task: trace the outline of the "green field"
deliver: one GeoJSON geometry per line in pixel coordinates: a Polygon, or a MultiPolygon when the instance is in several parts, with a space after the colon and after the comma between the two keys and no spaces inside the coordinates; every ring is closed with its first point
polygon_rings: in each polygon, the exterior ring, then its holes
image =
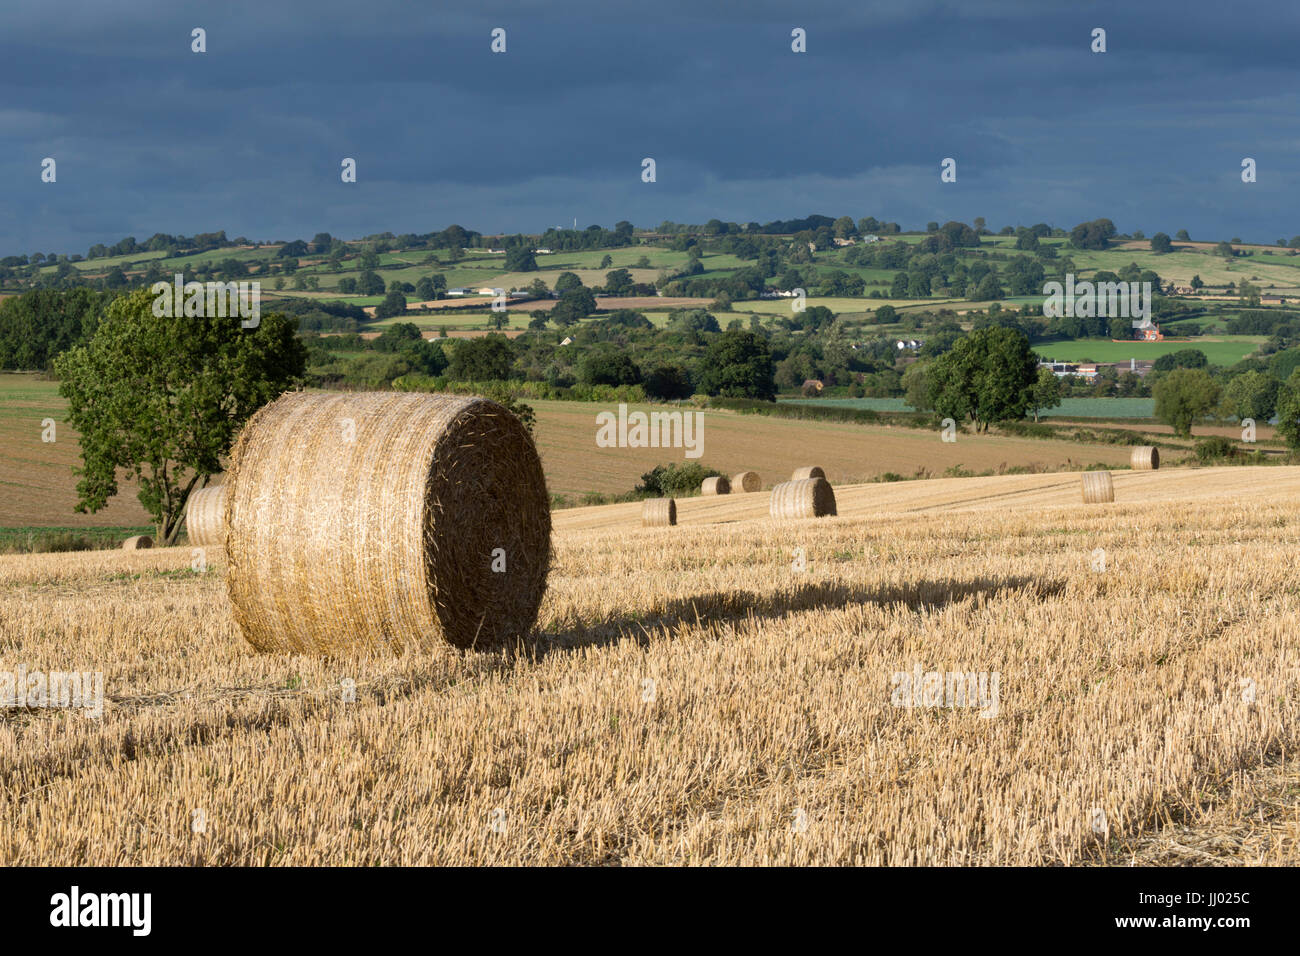
{"type": "Polygon", "coordinates": [[[1118,342],[1105,339],[1079,339],[1055,341],[1034,346],[1034,351],[1044,359],[1069,362],[1091,361],[1100,362],[1123,362],[1130,359],[1153,360],[1163,355],[1187,349],[1196,349],[1204,352],[1211,364],[1227,366],[1233,365],[1255,351],[1266,338],[1258,336],[1202,336],[1180,341],[1138,342],[1118,342]]]}

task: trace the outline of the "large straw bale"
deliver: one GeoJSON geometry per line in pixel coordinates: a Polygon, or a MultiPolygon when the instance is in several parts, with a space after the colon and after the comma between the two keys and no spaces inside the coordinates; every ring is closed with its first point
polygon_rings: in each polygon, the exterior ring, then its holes
{"type": "Polygon", "coordinates": [[[663,498],[659,499],[648,499],[643,503],[642,522],[643,527],[663,527],[676,525],[676,507],[675,500],[671,498],[663,498]]]}
{"type": "Polygon", "coordinates": [[[776,485],[772,492],[770,503],[770,514],[772,518],[781,519],[819,517],[837,514],[835,497],[831,485],[823,478],[811,478],[790,481],[776,485]]]}
{"type": "Polygon", "coordinates": [[[545,588],[551,553],[549,502],[541,465],[531,437],[513,413],[483,398],[411,393],[295,393],[286,394],[251,417],[232,451],[226,500],[228,588],[236,619],[248,641],[258,650],[308,653],[429,650],[443,643],[481,649],[511,646],[532,629],[545,588]]]}
{"type": "Polygon", "coordinates": [[[731,478],[731,487],[732,493],[749,493],[761,491],[761,480],[759,474],[754,471],[742,471],[731,478]]]}
{"type": "Polygon", "coordinates": [[[1160,457],[1157,447],[1152,446],[1138,446],[1133,448],[1130,460],[1131,468],[1135,470],[1158,470],[1160,457]]]}
{"type": "Polygon", "coordinates": [[[136,550],[149,549],[153,547],[153,538],[147,535],[138,535],[127,538],[122,545],[123,550],[132,551],[136,550]]]}
{"type": "Polygon", "coordinates": [[[793,472],[792,481],[820,478],[825,479],[826,477],[824,470],[818,466],[807,466],[798,468],[793,472]]]}
{"type": "Polygon", "coordinates": [[[725,477],[713,476],[703,480],[700,492],[704,495],[725,495],[731,493],[731,487],[729,479],[725,477]]]}
{"type": "Polygon", "coordinates": [[[1114,492],[1112,476],[1109,472],[1101,471],[1082,473],[1082,493],[1084,503],[1105,503],[1114,501],[1114,492]]]}
{"type": "Polygon", "coordinates": [[[225,507],[226,485],[219,484],[205,487],[191,494],[186,507],[186,529],[189,543],[199,546],[219,546],[225,544],[225,507]]]}

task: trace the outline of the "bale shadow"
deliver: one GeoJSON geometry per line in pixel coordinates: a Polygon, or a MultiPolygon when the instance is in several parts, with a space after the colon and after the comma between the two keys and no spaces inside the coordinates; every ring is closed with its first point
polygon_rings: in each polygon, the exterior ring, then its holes
{"type": "Polygon", "coordinates": [[[1058,596],[1066,587],[1065,581],[1047,581],[1027,576],[997,577],[982,576],[963,581],[943,580],[872,589],[843,583],[805,583],[771,593],[714,590],[687,597],[667,600],[645,609],[596,620],[580,620],[565,628],[541,631],[527,646],[525,654],[538,659],[553,651],[605,645],[630,637],[643,646],[650,644],[650,631],[686,624],[724,622],[750,618],[775,620],[795,612],[838,609],[858,604],[901,605],[913,611],[938,609],[974,596],[990,598],[1007,591],[1031,590],[1039,601],[1058,596]]]}

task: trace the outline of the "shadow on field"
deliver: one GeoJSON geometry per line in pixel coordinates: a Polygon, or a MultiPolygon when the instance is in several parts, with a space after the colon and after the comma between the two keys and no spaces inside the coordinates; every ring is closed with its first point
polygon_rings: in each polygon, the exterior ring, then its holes
{"type": "Polygon", "coordinates": [[[975,596],[985,601],[1004,591],[1030,590],[1040,601],[1056,596],[1064,590],[1065,582],[1023,577],[979,577],[962,581],[949,580],[873,589],[838,583],[808,583],[769,593],[746,591],[712,591],[677,599],[605,619],[575,621],[572,626],[541,633],[531,651],[539,658],[549,651],[614,643],[626,636],[648,646],[652,629],[747,619],[777,619],[794,612],[837,609],[860,604],[901,605],[913,611],[934,610],[975,596]]]}

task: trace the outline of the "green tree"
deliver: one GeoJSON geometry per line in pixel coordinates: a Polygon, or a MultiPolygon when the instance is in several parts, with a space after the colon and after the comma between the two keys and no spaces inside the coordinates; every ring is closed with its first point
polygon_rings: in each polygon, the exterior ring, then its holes
{"type": "Polygon", "coordinates": [[[356,289],[358,294],[366,296],[384,295],[385,287],[384,280],[375,272],[367,270],[360,273],[356,281],[356,289]]]}
{"type": "Polygon", "coordinates": [[[1293,451],[1300,451],[1300,369],[1296,369],[1279,390],[1276,412],[1278,419],[1276,430],[1284,439],[1293,451]]]}
{"type": "Polygon", "coordinates": [[[556,292],[561,294],[572,289],[581,288],[583,284],[580,278],[574,273],[570,271],[560,272],[556,279],[553,287],[556,292]]]}
{"type": "Polygon", "coordinates": [[[1050,368],[1039,367],[1037,380],[1032,387],[1030,405],[1035,423],[1039,421],[1041,411],[1060,406],[1063,392],[1062,380],[1050,368]]]}
{"type": "Polygon", "coordinates": [[[988,326],[958,340],[951,350],[933,361],[928,372],[930,405],[941,415],[958,420],[969,418],[978,431],[986,431],[990,423],[1024,417],[1032,399],[1032,390],[1038,379],[1037,360],[1023,331],[1002,326],[988,326]]]}
{"type": "Polygon", "coordinates": [[[459,340],[452,354],[448,371],[449,376],[455,380],[475,382],[506,380],[512,377],[515,354],[510,342],[504,335],[494,333],[478,338],[459,340]]]}
{"type": "Polygon", "coordinates": [[[398,291],[390,291],[376,308],[375,317],[381,319],[405,314],[407,302],[405,295],[398,291]]]}
{"type": "Polygon", "coordinates": [[[1170,237],[1166,234],[1162,232],[1158,232],[1150,238],[1150,247],[1153,252],[1159,254],[1163,254],[1171,252],[1173,247],[1170,237]]]}
{"type": "Polygon", "coordinates": [[[1176,435],[1183,438],[1190,437],[1192,425],[1215,409],[1219,404],[1222,392],[1220,385],[1203,369],[1176,368],[1161,377],[1153,389],[1156,417],[1173,428],[1176,435]]]}
{"type": "Polygon", "coordinates": [[[1282,386],[1281,382],[1269,374],[1259,371],[1247,371],[1231,379],[1224,389],[1224,403],[1227,410],[1240,419],[1249,418],[1262,422],[1269,420],[1276,410],[1279,392],[1282,386]]]}
{"type": "Polygon", "coordinates": [[[746,330],[730,330],[719,335],[708,347],[702,361],[698,384],[707,394],[728,397],[754,398],[774,401],[776,393],[772,357],[766,340],[759,334],[746,330]]]}
{"type": "Polygon", "coordinates": [[[398,322],[388,327],[373,341],[372,346],[376,351],[387,352],[397,351],[409,344],[421,341],[421,334],[419,328],[414,323],[406,322],[398,322]]]}
{"type": "Polygon", "coordinates": [[[65,353],[54,363],[62,394],[68,401],[68,421],[81,435],[82,466],[79,471],[77,512],[98,512],[118,493],[118,471],[133,475],[139,484],[139,501],[155,520],[158,542],[174,544],[190,493],[209,476],[222,471],[222,461],[240,427],[254,411],[302,380],[307,353],[295,336],[297,322],[280,313],[264,314],[255,328],[242,328],[240,319],[199,316],[158,317],[153,314],[154,297],[146,288],[114,301],[90,341],[65,353]]]}
{"type": "Polygon", "coordinates": [[[689,375],[685,369],[676,365],[660,364],[645,376],[643,383],[647,395],[653,398],[668,400],[689,398],[693,393],[693,387],[689,375]]]}
{"type": "Polygon", "coordinates": [[[588,385],[634,385],[640,382],[641,374],[639,369],[626,353],[611,346],[606,346],[589,352],[578,365],[578,381],[588,385]]]}
{"type": "Polygon", "coordinates": [[[533,251],[525,246],[515,246],[507,249],[505,261],[505,270],[511,272],[522,272],[537,271],[538,267],[533,251]]]}
{"type": "Polygon", "coordinates": [[[594,294],[587,288],[581,285],[563,292],[551,313],[551,320],[562,327],[572,324],[589,315],[597,309],[597,303],[594,294]]]}
{"type": "Polygon", "coordinates": [[[605,292],[610,295],[625,295],[630,294],[634,283],[630,271],[624,267],[606,272],[606,279],[605,292]]]}
{"type": "Polygon", "coordinates": [[[908,365],[902,376],[902,386],[906,403],[917,411],[925,411],[933,409],[930,401],[927,371],[929,362],[918,361],[908,365]]]}

